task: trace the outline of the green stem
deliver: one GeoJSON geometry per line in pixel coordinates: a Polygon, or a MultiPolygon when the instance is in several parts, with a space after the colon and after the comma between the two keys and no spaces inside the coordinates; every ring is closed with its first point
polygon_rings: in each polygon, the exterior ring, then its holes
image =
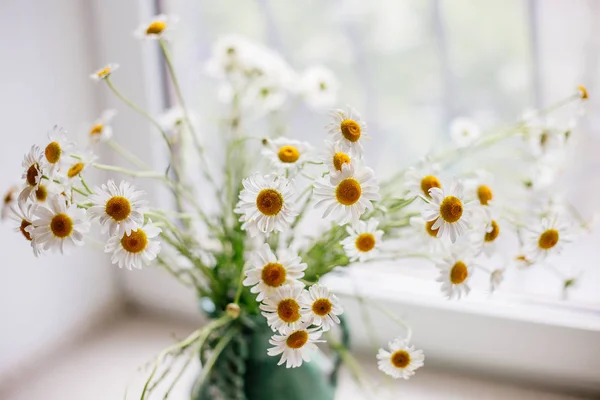
{"type": "Polygon", "coordinates": [[[80,177],[81,182],[84,187],[90,195],[93,195],[94,193],[89,187],[85,181],[83,177],[80,177]]]}
{"type": "Polygon", "coordinates": [[[110,139],[107,143],[114,151],[120,155],[130,163],[138,168],[145,170],[151,170],[152,168],[147,164],[125,148],[112,139],[110,139]]]}
{"type": "Polygon", "coordinates": [[[234,301],[235,304],[239,304],[239,300],[240,300],[243,288],[244,272],[244,268],[242,264],[242,266],[237,289],[236,294],[234,301]]]}

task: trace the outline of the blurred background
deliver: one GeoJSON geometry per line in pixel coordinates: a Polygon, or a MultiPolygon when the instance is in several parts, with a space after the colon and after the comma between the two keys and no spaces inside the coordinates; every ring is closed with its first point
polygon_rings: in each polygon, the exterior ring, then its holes
{"type": "MultiPolygon", "coordinates": [[[[0,41],[1,54],[0,95],[4,143],[0,150],[0,190],[4,190],[19,182],[21,159],[32,143],[42,140],[51,126],[59,122],[82,143],[87,139],[87,127],[107,107],[120,111],[114,123],[115,137],[146,161],[158,163],[165,158],[144,121],[124,108],[105,88],[89,79],[89,73],[110,61],[122,65],[113,82],[134,101],[157,114],[174,104],[155,42],[139,42],[131,34],[140,22],[162,12],[180,17],[171,46],[187,100],[199,118],[206,145],[218,134],[216,123],[224,109],[222,87],[205,71],[214,41],[227,34],[238,34],[276,50],[298,73],[318,64],[328,67],[336,76],[338,106],[350,104],[360,110],[374,138],[365,154],[371,166],[383,177],[414,163],[429,152],[450,143],[449,122],[460,115],[474,119],[485,131],[517,120],[526,109],[542,107],[570,95],[577,85],[584,84],[590,93],[586,115],[581,121],[572,147],[568,170],[558,184],[587,219],[598,209],[600,130],[600,29],[600,2],[589,0],[377,0],[367,1],[201,0],[124,1],[112,0],[56,0],[52,2],[1,0],[0,23],[6,33],[0,41]]],[[[493,297],[482,291],[457,304],[444,301],[431,274],[411,265],[381,265],[374,271],[356,269],[353,277],[335,279],[330,284],[342,294],[350,295],[353,282],[360,280],[364,293],[389,305],[413,326],[416,343],[427,355],[427,367],[413,379],[389,390],[413,398],[567,398],[600,396],[600,301],[599,234],[591,234],[568,248],[557,267],[567,276],[585,277],[565,296],[562,280],[544,270],[515,271],[493,297]]],[[[140,271],[118,270],[96,247],[79,248],[72,256],[35,259],[26,243],[12,231],[11,220],[0,225],[0,241],[4,256],[0,268],[0,399],[122,399],[125,386],[135,380],[136,369],[164,347],[202,323],[195,297],[167,275],[150,267],[140,271]]],[[[257,135],[268,129],[285,130],[290,136],[318,144],[328,115],[291,99],[281,111],[250,126],[257,135]]],[[[357,354],[368,354],[370,347],[358,304],[345,297],[357,354]]],[[[519,173],[506,154],[477,161],[491,167],[510,165],[502,172],[510,177],[519,173]]],[[[373,323],[382,338],[391,338],[395,329],[382,315],[373,314],[373,323]]],[[[144,181],[138,182],[156,202],[169,203],[169,197],[144,181]]],[[[340,391],[340,398],[360,398],[348,378],[340,391]]],[[[186,383],[173,398],[187,398],[186,383]]],[[[102,159],[116,162],[108,151],[102,159]]],[[[376,364],[370,355],[365,366],[376,364]]],[[[106,178],[97,173],[95,184],[106,178]]]]}

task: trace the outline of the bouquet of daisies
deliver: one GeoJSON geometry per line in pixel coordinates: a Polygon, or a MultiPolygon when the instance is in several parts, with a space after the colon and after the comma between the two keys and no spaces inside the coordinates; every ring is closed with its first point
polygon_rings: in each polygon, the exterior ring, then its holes
{"type": "MultiPolygon", "coordinates": [[[[225,161],[216,172],[197,131],[197,117],[186,107],[169,52],[167,40],[175,19],[160,15],[136,31],[140,38],[158,40],[180,105],[157,118],[133,103],[110,80],[119,66],[111,63],[90,75],[152,124],[170,154],[169,165],[158,171],[118,144],[119,133],[111,128],[114,111],[107,111],[89,127],[89,144],[83,147],[75,145],[61,126],[51,129],[46,140],[32,146],[23,159],[22,183],[7,193],[2,216],[11,214],[18,230],[38,258],[50,252],[68,253],[70,249],[100,237],[113,263],[131,270],[155,263],[210,303],[211,322],[158,355],[142,393],[143,400],[159,378],[156,373],[159,366],[186,352],[202,352],[213,331],[220,333],[199,380],[205,380],[223,350],[252,316],[262,316],[273,332],[267,352],[288,368],[298,367],[307,362],[319,343],[327,341],[348,360],[347,350],[330,334],[342,321],[343,307],[339,299],[322,281],[324,276],[358,263],[424,258],[438,267],[441,292],[447,297],[459,299],[469,293],[472,274],[487,273],[492,291],[500,285],[506,268],[513,265],[528,266],[542,264],[548,255],[559,252],[577,233],[589,228],[571,207],[561,207],[544,191],[561,171],[559,159],[575,129],[574,119],[563,127],[549,123],[548,115],[559,108],[572,107],[571,116],[576,117],[588,95],[584,87],[555,105],[530,112],[508,129],[482,134],[476,124],[466,119],[455,120],[450,129],[455,145],[426,155],[421,162],[380,183],[363,154],[371,135],[366,122],[353,108],[333,110],[321,144],[311,144],[279,135],[253,136],[244,132],[247,119],[267,116],[280,109],[289,98],[301,99],[315,109],[335,105],[338,83],[331,71],[319,66],[298,74],[275,52],[242,37],[229,36],[217,41],[205,72],[219,81],[218,97],[230,107],[223,128],[225,161]],[[528,149],[521,160],[531,173],[513,180],[519,196],[510,199],[494,190],[493,174],[483,171],[450,170],[450,166],[469,155],[508,143],[528,149]],[[172,208],[152,207],[145,194],[126,178],[151,179],[165,186],[174,196],[172,208]],[[495,242],[504,235],[516,236],[519,246],[501,268],[489,268],[489,258],[499,253],[495,242]],[[108,146],[136,168],[130,169],[99,163],[98,146],[108,146]],[[94,169],[111,172],[126,179],[111,179],[96,186],[88,184],[87,172],[94,169]],[[199,199],[211,196],[219,207],[215,210],[204,206],[199,199]],[[193,174],[186,159],[199,163],[193,174]],[[195,155],[186,157],[181,152],[191,149],[195,155]],[[523,215],[531,216],[532,223],[524,222],[523,215]]],[[[408,379],[424,362],[424,353],[410,344],[410,329],[404,329],[404,335],[391,339],[388,349],[380,349],[377,355],[380,370],[394,377],[408,379]]]]}

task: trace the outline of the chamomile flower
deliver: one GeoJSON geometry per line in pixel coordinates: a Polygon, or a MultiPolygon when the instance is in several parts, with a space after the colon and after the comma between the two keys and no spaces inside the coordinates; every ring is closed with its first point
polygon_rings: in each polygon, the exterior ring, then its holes
{"type": "Polygon", "coordinates": [[[400,378],[404,379],[408,379],[413,376],[416,370],[424,365],[424,355],[422,350],[417,350],[414,346],[410,345],[407,340],[400,338],[396,338],[388,344],[389,350],[380,349],[377,355],[378,363],[378,368],[383,372],[391,376],[396,379],[400,378]]]}
{"type": "Polygon", "coordinates": [[[319,284],[315,284],[310,286],[307,293],[301,299],[301,313],[304,319],[313,325],[319,326],[324,331],[328,331],[335,325],[340,323],[338,316],[343,313],[343,309],[337,296],[329,291],[326,286],[319,284]]]}
{"type": "Polygon", "coordinates": [[[103,80],[107,78],[114,72],[119,68],[119,65],[114,63],[110,63],[103,67],[104,68],[99,69],[90,75],[91,79],[97,82],[103,80]]]}
{"type": "Polygon", "coordinates": [[[310,154],[313,149],[309,143],[285,138],[281,137],[276,139],[268,140],[266,147],[262,149],[262,154],[270,160],[273,167],[279,171],[283,171],[288,170],[293,173],[297,172],[302,167],[305,162],[309,160],[310,154]]]}
{"type": "Polygon", "coordinates": [[[363,152],[363,148],[362,141],[369,138],[368,132],[365,124],[356,110],[349,108],[347,112],[340,109],[335,110],[331,112],[332,121],[327,127],[329,134],[331,134],[334,141],[340,143],[344,152],[349,153],[357,158],[362,158],[363,152]]]}
{"type": "Polygon", "coordinates": [[[97,157],[91,152],[86,152],[81,155],[73,156],[72,155],[71,164],[67,165],[68,168],[65,170],[64,175],[62,175],[60,179],[62,184],[66,187],[71,187],[79,178],[83,176],[84,171],[95,161],[97,157]]]}
{"type": "Polygon", "coordinates": [[[5,219],[9,214],[10,207],[15,203],[18,191],[17,186],[11,186],[5,193],[3,197],[3,202],[0,214],[0,220],[5,219]]]}
{"type": "Polygon", "coordinates": [[[52,197],[48,202],[48,206],[39,206],[35,208],[32,224],[35,228],[31,232],[34,244],[39,252],[42,248],[45,251],[60,251],[61,255],[67,253],[70,248],[83,245],[83,234],[89,232],[90,224],[86,215],[86,211],[77,207],[74,203],[68,205],[63,196],[58,195],[52,197]]]}
{"type": "Polygon", "coordinates": [[[327,218],[331,214],[333,219],[341,225],[343,225],[351,221],[355,225],[359,220],[360,216],[368,209],[373,209],[372,201],[380,200],[379,189],[373,170],[367,167],[357,168],[352,164],[344,164],[341,173],[322,178],[314,183],[314,196],[317,201],[315,207],[325,206],[325,210],[323,214],[323,218],[327,218]]]}
{"type": "Polygon", "coordinates": [[[50,182],[46,180],[42,180],[35,190],[32,191],[30,197],[24,202],[30,201],[41,205],[46,204],[48,200],[55,196],[60,195],[64,190],[62,186],[54,182],[50,182]]]}
{"type": "Polygon", "coordinates": [[[265,298],[259,307],[262,311],[262,315],[267,319],[267,323],[271,327],[273,331],[278,331],[285,333],[291,330],[296,330],[300,328],[306,317],[301,314],[300,309],[300,298],[304,296],[304,288],[300,285],[283,285],[275,289],[272,295],[265,298]]]}
{"type": "Polygon", "coordinates": [[[91,220],[97,218],[102,227],[100,232],[105,233],[108,231],[110,236],[116,236],[121,237],[126,234],[129,235],[132,231],[143,225],[146,201],[142,199],[144,192],[137,189],[128,182],[122,180],[118,186],[110,179],[107,183],[95,188],[95,194],[88,198],[94,204],[88,211],[91,220]]]}
{"type": "MultiPolygon", "coordinates": [[[[176,130],[180,129],[186,125],[186,117],[185,110],[181,107],[175,106],[166,110],[158,116],[157,120],[161,127],[165,132],[171,133],[176,130]]],[[[199,124],[199,120],[198,115],[190,111],[188,111],[190,122],[193,128],[198,128],[199,124]]]]}
{"type": "Polygon", "coordinates": [[[523,254],[518,254],[513,258],[512,263],[516,268],[521,269],[526,269],[530,267],[535,264],[535,261],[531,260],[530,260],[523,254]]]}
{"type": "Polygon", "coordinates": [[[425,221],[422,217],[416,216],[410,218],[409,222],[412,228],[412,232],[411,237],[416,241],[418,245],[424,246],[427,252],[435,254],[439,253],[445,250],[445,246],[443,240],[437,237],[439,229],[431,229],[435,221],[425,221]]]}
{"type": "Polygon", "coordinates": [[[453,252],[441,261],[436,264],[440,271],[439,277],[435,280],[442,283],[441,290],[448,299],[459,299],[464,295],[466,296],[470,290],[468,283],[470,279],[474,269],[471,265],[471,256],[465,253],[460,255],[453,252]]]}
{"type": "Polygon", "coordinates": [[[49,143],[46,146],[44,150],[44,162],[46,163],[48,172],[52,177],[64,162],[67,155],[66,153],[74,146],[74,143],[68,141],[65,130],[57,125],[56,124],[48,134],[49,143]]]}
{"type": "Polygon", "coordinates": [[[30,242],[32,248],[35,256],[38,257],[43,253],[43,249],[37,245],[33,238],[32,233],[34,228],[33,221],[35,218],[35,212],[38,205],[31,203],[25,204],[16,204],[10,207],[10,216],[16,223],[14,230],[15,232],[19,232],[26,240],[30,242]]]}
{"type": "Polygon", "coordinates": [[[108,109],[103,111],[100,117],[94,121],[88,131],[90,142],[94,144],[106,142],[112,138],[113,134],[113,130],[111,124],[114,117],[117,113],[116,110],[108,109]]]}
{"type": "Polygon", "coordinates": [[[263,76],[250,84],[242,101],[245,106],[252,109],[256,116],[262,115],[280,109],[288,98],[288,93],[287,89],[280,80],[275,77],[269,76],[263,76]]]}
{"type": "Polygon", "coordinates": [[[463,235],[466,232],[468,224],[468,214],[470,203],[464,203],[462,182],[454,181],[450,189],[445,191],[437,187],[432,187],[429,191],[432,201],[424,206],[423,217],[426,221],[435,221],[430,229],[438,230],[437,237],[449,236],[451,241],[454,243],[458,237],[463,235]]]}
{"type": "Polygon", "coordinates": [[[564,220],[560,220],[556,217],[551,219],[545,218],[536,226],[529,229],[524,238],[525,241],[524,248],[526,259],[534,262],[542,260],[549,255],[554,254],[559,254],[563,249],[565,244],[571,242],[572,239],[569,225],[564,220]]]}
{"type": "Polygon", "coordinates": [[[358,221],[354,227],[347,226],[346,229],[349,236],[340,242],[351,262],[358,261],[363,262],[377,255],[382,242],[383,230],[376,230],[379,223],[376,219],[371,219],[367,221],[358,221]]]}
{"type": "Polygon", "coordinates": [[[484,225],[482,229],[476,229],[473,233],[473,240],[474,246],[477,250],[477,254],[483,252],[487,257],[491,257],[495,253],[496,247],[496,241],[501,232],[500,225],[496,219],[491,219],[488,224],[484,225]]]}
{"type": "Polygon", "coordinates": [[[238,202],[234,212],[241,215],[240,220],[243,222],[242,229],[248,231],[252,237],[256,236],[259,232],[266,234],[276,231],[283,231],[286,227],[290,225],[296,213],[292,208],[295,195],[295,189],[293,180],[289,180],[284,177],[276,175],[266,175],[254,174],[242,181],[244,188],[240,193],[238,202]]]}
{"type": "Polygon", "coordinates": [[[424,159],[419,162],[417,166],[408,169],[405,174],[405,184],[409,195],[413,197],[421,195],[430,198],[429,190],[432,188],[442,188],[441,180],[439,175],[440,171],[439,165],[431,162],[427,159],[424,159]]]}
{"type": "Polygon", "coordinates": [[[286,364],[286,368],[293,368],[300,367],[304,361],[308,362],[311,360],[310,353],[317,350],[315,343],[326,341],[318,339],[322,336],[322,331],[317,328],[306,329],[305,327],[282,335],[276,334],[272,336],[269,342],[273,347],[268,349],[267,354],[270,356],[282,355],[277,365],[286,364]]]}
{"type": "Polygon", "coordinates": [[[453,119],[450,125],[450,134],[452,139],[458,147],[465,147],[469,146],[475,142],[480,137],[481,133],[479,126],[472,120],[467,118],[462,117],[458,117],[453,119]]]}
{"type": "Polygon", "coordinates": [[[346,165],[352,163],[352,158],[349,153],[344,152],[340,143],[336,142],[325,141],[325,151],[322,157],[323,161],[328,166],[329,172],[333,174],[342,172],[342,166],[346,164],[346,165]]]}
{"type": "Polygon", "coordinates": [[[265,243],[253,254],[250,261],[251,267],[245,273],[246,278],[243,282],[243,286],[252,286],[251,293],[258,293],[257,301],[261,301],[266,297],[272,296],[278,288],[284,285],[303,286],[299,279],[303,277],[307,266],[296,254],[279,252],[277,258],[271,250],[268,244],[265,243]]]}
{"type": "Polygon", "coordinates": [[[24,203],[29,198],[33,196],[39,185],[44,174],[43,167],[43,162],[44,154],[38,146],[33,145],[28,153],[26,154],[22,163],[24,170],[22,177],[25,181],[25,187],[19,195],[19,202],[24,203]]]}
{"type": "Polygon", "coordinates": [[[121,268],[125,267],[129,269],[136,268],[141,269],[143,264],[147,265],[156,258],[161,248],[160,242],[154,238],[161,234],[161,229],[152,224],[150,219],[145,225],[121,236],[112,236],[107,243],[104,251],[107,253],[112,253],[111,260],[112,264],[117,264],[121,268]]]}
{"type": "Polygon", "coordinates": [[[172,32],[173,26],[177,23],[178,19],[172,16],[168,16],[164,14],[159,15],[155,16],[148,22],[142,23],[134,33],[137,38],[142,39],[159,39],[168,38],[169,34],[172,32]]]}
{"type": "Polygon", "coordinates": [[[339,83],[332,71],[326,67],[320,66],[313,66],[304,71],[300,78],[300,92],[309,106],[314,109],[319,110],[334,106],[337,100],[337,95],[339,88],[339,83]]]}
{"type": "Polygon", "coordinates": [[[493,271],[490,275],[490,292],[492,293],[497,290],[504,279],[505,268],[498,268],[493,271]]]}

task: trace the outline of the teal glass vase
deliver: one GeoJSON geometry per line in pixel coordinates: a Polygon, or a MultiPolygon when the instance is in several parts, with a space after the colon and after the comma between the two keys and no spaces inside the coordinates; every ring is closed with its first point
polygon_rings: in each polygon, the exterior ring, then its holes
{"type": "Polygon", "coordinates": [[[262,316],[252,317],[252,325],[244,328],[224,349],[204,383],[203,387],[194,389],[197,394],[194,400],[332,400],[334,397],[337,374],[340,363],[336,356],[333,360],[333,371],[326,375],[322,364],[317,360],[305,362],[298,368],[285,368],[285,365],[277,366],[280,356],[274,357],[267,355],[267,349],[271,346],[268,342],[273,333],[262,316]]]}

